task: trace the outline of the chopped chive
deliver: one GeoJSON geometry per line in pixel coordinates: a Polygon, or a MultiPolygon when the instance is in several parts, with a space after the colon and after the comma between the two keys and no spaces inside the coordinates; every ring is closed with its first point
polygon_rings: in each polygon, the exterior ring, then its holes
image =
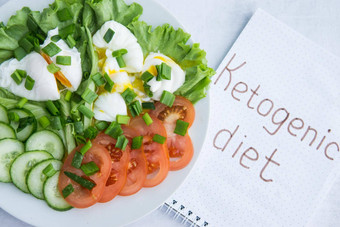
{"type": "Polygon", "coordinates": [[[15,112],[9,112],[8,115],[9,120],[12,122],[18,122],[20,120],[20,116],[15,112]]]}
{"type": "Polygon", "coordinates": [[[26,79],[25,84],[25,88],[28,90],[32,90],[34,86],[35,82],[35,80],[29,76],[27,76],[26,79]]]}
{"type": "Polygon", "coordinates": [[[156,134],[154,135],[152,140],[155,142],[159,143],[160,144],[164,144],[164,143],[166,139],[166,137],[164,137],[158,134],[156,134]]]}
{"type": "Polygon", "coordinates": [[[112,39],[115,33],[110,27],[106,32],[103,38],[107,44],[108,43],[112,40],[112,39]]]}
{"type": "Polygon", "coordinates": [[[56,63],[60,65],[64,65],[67,66],[71,65],[71,56],[57,56],[56,59],[56,63]]]}
{"type": "Polygon", "coordinates": [[[109,126],[107,122],[103,121],[99,121],[101,122],[98,122],[95,124],[96,128],[100,131],[107,129],[108,125],[109,126]]]}
{"type": "Polygon", "coordinates": [[[98,72],[98,73],[95,74],[91,77],[94,82],[98,87],[104,85],[106,81],[102,75],[98,72]]]}
{"type": "Polygon", "coordinates": [[[126,64],[122,56],[117,56],[119,57],[116,57],[117,62],[120,68],[122,68],[126,67],[126,64]]]}
{"type": "Polygon", "coordinates": [[[153,97],[153,92],[150,90],[151,86],[146,83],[143,84],[144,92],[148,95],[146,96],[153,97]]]}
{"type": "Polygon", "coordinates": [[[55,116],[59,115],[59,111],[57,107],[56,108],[55,104],[50,100],[46,102],[46,105],[48,110],[51,114],[55,116]]]}
{"type": "Polygon", "coordinates": [[[45,41],[46,37],[46,34],[36,34],[37,39],[38,37],[39,43],[43,44],[42,43],[45,41]]]}
{"type": "Polygon", "coordinates": [[[99,96],[96,93],[89,88],[87,88],[81,96],[83,100],[84,100],[88,103],[90,104],[94,102],[93,101],[99,96]]]}
{"type": "Polygon", "coordinates": [[[56,130],[61,130],[62,128],[61,118],[58,116],[54,116],[56,117],[52,117],[51,123],[51,127],[56,130]]]}
{"type": "Polygon", "coordinates": [[[141,80],[145,81],[143,82],[148,82],[153,78],[155,77],[148,71],[145,71],[141,76],[141,80]]]}
{"type": "Polygon", "coordinates": [[[125,150],[126,147],[129,141],[128,140],[124,135],[120,135],[117,139],[117,141],[115,147],[121,149],[121,150],[125,150]]]}
{"type": "Polygon", "coordinates": [[[94,117],[94,113],[88,108],[84,105],[83,104],[78,106],[78,110],[86,117],[90,119],[93,117],[94,117]]]}
{"type": "Polygon", "coordinates": [[[59,33],[60,37],[64,39],[68,37],[66,36],[73,34],[75,30],[75,24],[71,24],[67,26],[66,26],[61,29],[59,29],[59,33]]]}
{"type": "Polygon", "coordinates": [[[95,128],[91,126],[89,126],[84,132],[84,137],[89,139],[93,139],[97,137],[96,136],[98,135],[98,130],[95,128]]]}
{"type": "Polygon", "coordinates": [[[81,148],[79,152],[83,155],[85,155],[88,150],[92,147],[92,144],[90,140],[88,140],[85,145],[81,148]]]}
{"type": "Polygon", "coordinates": [[[150,109],[154,110],[155,108],[155,106],[153,102],[145,102],[143,103],[142,104],[142,108],[145,109],[150,109]]]}
{"type": "Polygon", "coordinates": [[[133,149],[137,149],[141,148],[143,141],[143,136],[136,136],[138,137],[134,137],[132,140],[132,144],[131,148],[133,149]]]}
{"type": "Polygon", "coordinates": [[[111,92],[113,88],[114,84],[114,83],[108,75],[106,72],[104,75],[104,77],[106,81],[106,85],[105,83],[104,89],[109,92],[111,92]]]}
{"type": "Polygon", "coordinates": [[[74,128],[76,133],[78,134],[82,134],[84,131],[84,126],[82,122],[83,121],[76,121],[74,124],[74,128]]]}
{"type": "Polygon", "coordinates": [[[53,62],[51,63],[47,66],[48,71],[53,74],[58,72],[59,70],[60,72],[60,67],[56,66],[53,62]]]}
{"type": "Polygon", "coordinates": [[[16,71],[17,71],[22,78],[25,78],[27,76],[27,72],[24,70],[17,69],[16,71]]]}
{"type": "Polygon", "coordinates": [[[161,81],[162,79],[161,73],[162,69],[162,65],[156,65],[157,73],[156,79],[157,81],[161,81]]]}
{"type": "Polygon", "coordinates": [[[176,96],[173,94],[165,90],[164,90],[161,97],[160,102],[170,107],[172,107],[173,104],[175,100],[176,96]]]}
{"type": "Polygon", "coordinates": [[[112,52],[112,57],[117,57],[122,56],[128,53],[129,52],[125,49],[120,49],[112,52]]]}
{"type": "Polygon", "coordinates": [[[60,21],[62,22],[72,19],[72,15],[68,8],[65,8],[57,11],[57,16],[59,20],[60,21]]]}
{"type": "Polygon", "coordinates": [[[66,94],[65,93],[65,97],[64,100],[68,102],[70,101],[72,96],[72,92],[68,90],[66,94]]]}
{"type": "Polygon", "coordinates": [[[43,128],[47,128],[50,124],[50,120],[45,116],[44,116],[40,118],[39,121],[40,124],[43,128]]]}
{"type": "Polygon", "coordinates": [[[75,154],[72,160],[71,166],[72,165],[74,167],[79,169],[81,166],[82,160],[83,162],[83,157],[84,157],[81,153],[77,151],[76,153],[75,151],[75,154]]]}
{"type": "Polygon", "coordinates": [[[76,93],[73,93],[72,97],[72,101],[76,102],[77,103],[81,102],[82,100],[81,96],[76,93]]]}
{"type": "Polygon", "coordinates": [[[23,98],[17,103],[17,107],[19,108],[23,108],[23,106],[29,101],[25,98],[23,98]]]}
{"type": "Polygon", "coordinates": [[[21,118],[19,121],[19,125],[17,129],[17,133],[18,133],[24,129],[29,125],[32,125],[35,121],[36,123],[36,119],[33,117],[24,117],[26,118],[21,118]]]}
{"type": "Polygon", "coordinates": [[[38,38],[34,37],[33,38],[32,42],[34,46],[34,51],[38,53],[40,53],[41,48],[40,47],[40,42],[38,38]]]}
{"type": "Polygon", "coordinates": [[[106,134],[116,139],[121,135],[123,134],[123,131],[120,125],[116,122],[112,122],[109,126],[105,131],[105,135],[106,134]]]}
{"type": "Polygon", "coordinates": [[[163,62],[157,70],[160,69],[160,71],[158,71],[158,77],[159,75],[162,79],[169,80],[171,79],[171,67],[167,65],[167,64],[163,62]]]}
{"type": "Polygon", "coordinates": [[[181,120],[177,120],[176,125],[174,132],[175,133],[182,136],[185,136],[187,132],[188,126],[189,128],[189,123],[181,120]]]}
{"type": "Polygon", "coordinates": [[[66,171],[64,171],[64,174],[72,180],[77,183],[81,185],[81,186],[90,190],[96,186],[96,184],[91,181],[88,180],[73,173],[66,171]]]}
{"type": "Polygon", "coordinates": [[[19,46],[23,48],[27,53],[30,53],[34,47],[34,45],[25,37],[23,38],[18,42],[19,46]]]}
{"type": "Polygon", "coordinates": [[[19,47],[14,50],[14,57],[19,61],[24,58],[27,54],[27,53],[23,48],[19,46],[19,47]]]}
{"type": "Polygon", "coordinates": [[[46,166],[42,172],[44,172],[42,173],[48,177],[50,177],[54,175],[57,171],[58,170],[55,170],[53,165],[51,162],[50,164],[46,166]]]}
{"type": "Polygon", "coordinates": [[[131,88],[127,88],[121,95],[125,101],[126,104],[130,104],[135,98],[137,95],[131,88]]]}
{"type": "Polygon", "coordinates": [[[15,71],[11,74],[11,77],[17,85],[20,85],[23,79],[22,78],[19,72],[17,70],[15,71]]]}
{"type": "Polygon", "coordinates": [[[125,115],[116,115],[116,120],[118,124],[122,124],[126,125],[129,124],[130,118],[129,116],[125,115]]]}
{"type": "Polygon", "coordinates": [[[94,161],[91,161],[91,162],[84,164],[81,166],[81,170],[88,176],[94,175],[96,173],[100,170],[99,168],[94,161]]]}
{"type": "Polygon", "coordinates": [[[72,48],[76,45],[76,41],[74,39],[72,35],[68,35],[65,41],[70,48],[72,48]]]}
{"type": "Polygon", "coordinates": [[[143,118],[143,119],[147,126],[151,125],[153,122],[153,121],[149,114],[147,113],[145,113],[142,118],[143,118]]]}
{"type": "Polygon", "coordinates": [[[81,144],[85,144],[86,142],[86,140],[84,136],[77,134],[75,135],[74,136],[76,141],[78,145],[81,144]]]}
{"type": "Polygon", "coordinates": [[[68,196],[74,192],[74,188],[71,183],[67,185],[62,191],[63,198],[67,198],[68,196]]]}
{"type": "Polygon", "coordinates": [[[52,57],[59,53],[61,50],[55,43],[51,42],[48,45],[43,48],[42,49],[43,52],[49,56],[52,57]]]}
{"type": "Polygon", "coordinates": [[[137,100],[133,102],[129,105],[128,106],[129,109],[132,116],[134,117],[139,116],[139,115],[142,111],[142,108],[140,102],[137,100]]]}
{"type": "Polygon", "coordinates": [[[59,35],[55,35],[51,37],[51,40],[54,42],[58,42],[61,38],[59,35]]]}

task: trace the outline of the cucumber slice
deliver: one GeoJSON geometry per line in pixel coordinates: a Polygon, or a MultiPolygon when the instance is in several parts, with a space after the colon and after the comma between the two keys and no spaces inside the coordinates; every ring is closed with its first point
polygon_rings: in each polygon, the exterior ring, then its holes
{"type": "Polygon", "coordinates": [[[56,173],[51,177],[46,180],[44,184],[43,193],[46,201],[49,206],[54,209],[60,211],[66,211],[72,208],[65,200],[59,191],[58,186],[59,177],[60,171],[56,173]]]}
{"type": "Polygon", "coordinates": [[[23,153],[15,159],[11,166],[10,171],[10,175],[14,185],[24,192],[29,193],[26,183],[26,177],[29,171],[35,164],[47,159],[51,159],[52,155],[45,151],[28,151],[30,152],[25,152],[23,153]]]}
{"type": "Polygon", "coordinates": [[[9,122],[7,112],[7,110],[4,106],[0,105],[0,122],[3,122],[8,124],[9,122]]]}
{"type": "Polygon", "coordinates": [[[50,164],[52,164],[55,170],[60,170],[62,165],[62,162],[58,160],[54,159],[50,159],[41,162],[35,165],[28,173],[26,178],[26,182],[29,192],[34,196],[39,199],[44,199],[43,191],[43,187],[44,183],[48,177],[43,173],[43,170],[50,164]]]}
{"type": "Polygon", "coordinates": [[[0,182],[11,182],[10,172],[10,168],[12,164],[16,157],[17,157],[24,152],[24,147],[23,143],[17,140],[13,139],[4,139],[0,140],[0,182]]]}
{"type": "MultiPolygon", "coordinates": [[[[12,127],[17,133],[16,134],[18,140],[22,141],[26,141],[26,140],[32,133],[36,131],[37,127],[37,123],[35,119],[33,123],[34,124],[27,125],[24,129],[19,132],[17,132],[17,129],[19,125],[19,123],[17,122],[11,122],[10,124],[12,127]]],[[[7,113],[14,112],[18,114],[20,118],[30,117],[34,117],[34,115],[28,110],[23,108],[21,109],[11,109],[7,111],[9,112],[7,113]]]]}
{"type": "Polygon", "coordinates": [[[64,157],[64,145],[61,139],[58,135],[51,131],[47,130],[45,130],[37,132],[30,136],[26,143],[26,151],[37,150],[44,150],[48,152],[53,155],[54,158],[60,160],[64,157]]]}
{"type": "Polygon", "coordinates": [[[0,123],[0,139],[9,138],[16,139],[16,135],[14,129],[9,125],[5,123],[1,122],[0,123]]]}

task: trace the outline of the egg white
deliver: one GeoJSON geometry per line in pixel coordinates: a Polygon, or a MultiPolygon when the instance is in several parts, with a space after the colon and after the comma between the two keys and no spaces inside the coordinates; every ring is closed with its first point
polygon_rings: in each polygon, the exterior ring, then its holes
{"type": "Polygon", "coordinates": [[[120,94],[118,93],[111,93],[108,92],[101,94],[95,102],[94,105],[94,109],[93,111],[95,115],[94,117],[98,120],[106,121],[111,122],[116,120],[116,116],[119,115],[127,115],[127,108],[124,100],[120,94]]]}

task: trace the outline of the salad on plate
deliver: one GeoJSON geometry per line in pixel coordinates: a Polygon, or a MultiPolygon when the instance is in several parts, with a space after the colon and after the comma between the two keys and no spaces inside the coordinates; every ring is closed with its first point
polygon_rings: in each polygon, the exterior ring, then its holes
{"type": "Polygon", "coordinates": [[[196,44],[188,44],[190,35],[167,24],[153,28],[139,19],[144,9],[137,3],[128,5],[122,0],[57,0],[41,12],[25,7],[18,11],[8,20],[7,24],[1,23],[0,30],[0,182],[12,183],[20,190],[46,202],[52,209],[63,211],[73,208],[86,208],[98,203],[109,202],[117,196],[127,196],[135,194],[144,187],[155,187],[167,177],[169,171],[179,171],[188,165],[194,153],[193,145],[188,131],[194,122],[195,116],[194,104],[205,97],[210,83],[210,77],[216,72],[207,66],[206,53],[196,44]]]}

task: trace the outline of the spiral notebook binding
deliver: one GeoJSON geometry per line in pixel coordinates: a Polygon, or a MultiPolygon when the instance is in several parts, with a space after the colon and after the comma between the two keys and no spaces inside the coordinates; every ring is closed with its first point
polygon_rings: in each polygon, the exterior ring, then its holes
{"type": "Polygon", "coordinates": [[[177,200],[173,199],[170,200],[166,202],[159,208],[164,214],[169,215],[176,221],[188,227],[209,227],[209,223],[201,218],[199,215],[197,215],[191,210],[182,204],[179,204],[177,200]]]}

